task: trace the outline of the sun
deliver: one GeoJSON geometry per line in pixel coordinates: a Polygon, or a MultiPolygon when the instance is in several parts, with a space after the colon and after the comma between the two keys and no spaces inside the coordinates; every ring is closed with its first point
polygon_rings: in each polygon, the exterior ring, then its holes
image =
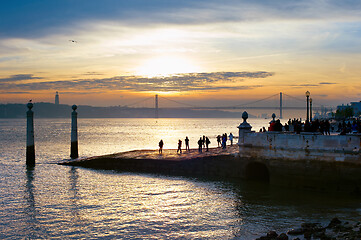
{"type": "Polygon", "coordinates": [[[142,65],[136,69],[136,74],[141,76],[150,77],[163,76],[167,76],[179,74],[199,72],[199,68],[190,60],[182,57],[168,56],[162,56],[146,60],[143,65],[142,65]]]}

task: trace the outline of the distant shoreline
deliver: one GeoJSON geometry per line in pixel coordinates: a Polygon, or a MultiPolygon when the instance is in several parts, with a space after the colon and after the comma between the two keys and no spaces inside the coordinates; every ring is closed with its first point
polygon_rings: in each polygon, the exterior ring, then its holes
{"type": "MultiPolygon", "coordinates": [[[[79,105],[77,110],[79,118],[155,118],[153,119],[161,118],[237,118],[241,119],[241,111],[233,112],[221,110],[208,110],[184,108],[158,108],[158,117],[156,118],[156,113],[155,108],[131,108],[119,106],[103,107],[96,107],[81,105],[79,105]]],[[[72,111],[70,105],[61,104],[45,103],[39,102],[41,103],[34,103],[34,107],[33,109],[35,118],[68,118],[72,111]]],[[[0,119],[19,118],[25,118],[27,109],[25,104],[0,104],[0,119]]],[[[257,116],[249,116],[253,118],[257,116]]]]}

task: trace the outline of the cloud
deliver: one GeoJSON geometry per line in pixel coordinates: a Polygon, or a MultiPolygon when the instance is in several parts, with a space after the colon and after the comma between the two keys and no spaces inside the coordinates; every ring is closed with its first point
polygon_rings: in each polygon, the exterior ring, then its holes
{"type": "Polygon", "coordinates": [[[331,85],[336,84],[338,83],[328,82],[321,82],[318,84],[325,85],[331,85]]]}
{"type": "Polygon", "coordinates": [[[12,82],[28,80],[40,79],[44,79],[41,77],[33,77],[33,74],[16,74],[18,75],[13,75],[7,78],[0,78],[0,82],[12,82]]]}
{"type": "Polygon", "coordinates": [[[319,82],[321,83],[311,84],[296,84],[284,85],[287,86],[296,88],[307,87],[320,87],[322,85],[333,85],[338,83],[328,82],[319,82]]]}
{"type": "Polygon", "coordinates": [[[17,92],[0,92],[3,94],[29,94],[32,92],[28,92],[22,91],[23,92],[19,91],[17,92]]]}
{"type": "Polygon", "coordinates": [[[288,85],[286,86],[295,87],[317,87],[320,85],[316,84],[298,84],[296,85],[288,85]]]}
{"type": "Polygon", "coordinates": [[[87,72],[82,75],[93,75],[91,76],[96,75],[105,75],[103,73],[95,72],[87,72]]]}
{"type": "Polygon", "coordinates": [[[261,87],[263,85],[242,85],[241,83],[246,79],[266,78],[274,75],[274,73],[262,71],[255,72],[222,72],[200,73],[195,73],[181,74],[164,77],[154,77],[150,78],[135,76],[116,76],[111,78],[89,79],[79,79],[64,81],[36,82],[32,83],[0,83],[0,89],[35,90],[60,89],[78,91],[91,91],[95,92],[108,90],[109,91],[132,91],[136,92],[153,91],[209,91],[251,89],[261,87]]]}
{"type": "Polygon", "coordinates": [[[4,1],[0,10],[1,19],[0,26],[0,36],[26,36],[43,35],[50,32],[54,33],[61,29],[71,29],[85,22],[111,21],[122,22],[128,26],[136,26],[170,24],[180,24],[184,25],[226,22],[247,22],[277,20],[286,20],[337,19],[341,21],[347,21],[347,19],[359,19],[361,11],[361,2],[356,0],[341,1],[331,0],[326,1],[312,0],[302,0],[296,1],[282,0],[266,1],[228,0],[220,2],[216,0],[184,0],[180,1],[148,0],[136,0],[128,1],[106,0],[101,1],[91,0],[76,0],[48,1],[34,0],[30,2],[26,0],[4,1]]]}

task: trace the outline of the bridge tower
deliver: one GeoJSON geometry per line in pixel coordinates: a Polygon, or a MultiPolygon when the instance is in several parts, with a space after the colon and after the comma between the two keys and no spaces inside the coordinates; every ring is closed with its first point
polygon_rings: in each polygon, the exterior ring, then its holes
{"type": "Polygon", "coordinates": [[[283,118],[282,111],[282,92],[280,92],[280,116],[279,114],[281,120],[283,118]]]}
{"type": "Polygon", "coordinates": [[[158,94],[156,94],[155,97],[155,118],[158,118],[158,94]]]}

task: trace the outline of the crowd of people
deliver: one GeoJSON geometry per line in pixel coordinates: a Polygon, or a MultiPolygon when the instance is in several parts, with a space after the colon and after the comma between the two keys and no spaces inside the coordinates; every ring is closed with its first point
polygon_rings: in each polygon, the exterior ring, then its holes
{"type": "Polygon", "coordinates": [[[361,121],[360,119],[356,119],[358,120],[348,121],[346,124],[346,121],[339,122],[337,131],[338,133],[339,131],[340,135],[345,135],[347,133],[361,133],[361,121]]]}
{"type": "MultiPolygon", "coordinates": [[[[232,133],[230,133],[228,137],[226,133],[223,134],[216,137],[218,145],[218,147],[222,147],[222,149],[226,149],[227,141],[228,140],[229,140],[231,145],[233,145],[233,141],[234,137],[232,133]]],[[[203,137],[200,137],[197,143],[198,145],[198,153],[202,153],[205,148],[206,153],[207,152],[209,151],[209,146],[211,142],[207,136],[203,135],[203,137]]],[[[185,147],[185,151],[190,151],[189,144],[190,140],[189,140],[188,136],[184,139],[185,147]]],[[[178,143],[177,153],[181,154],[182,152],[182,143],[183,143],[181,139],[180,140],[179,138],[178,143]]],[[[160,140],[159,145],[159,154],[162,154],[163,150],[164,143],[163,140],[160,140]]]]}
{"type": "MultiPolygon", "coordinates": [[[[278,120],[272,120],[269,126],[268,131],[283,131],[290,132],[288,131],[294,132],[298,134],[301,132],[318,132],[323,135],[330,135],[330,132],[335,130],[330,123],[328,119],[323,120],[315,119],[311,121],[307,120],[302,123],[302,119],[298,119],[294,118],[295,119],[290,119],[283,125],[278,118],[278,120]]],[[[348,133],[361,133],[361,120],[355,120],[346,122],[346,121],[339,122],[337,132],[341,135],[348,133]]],[[[261,132],[267,132],[266,128],[264,127],[259,130],[261,132]]]]}

